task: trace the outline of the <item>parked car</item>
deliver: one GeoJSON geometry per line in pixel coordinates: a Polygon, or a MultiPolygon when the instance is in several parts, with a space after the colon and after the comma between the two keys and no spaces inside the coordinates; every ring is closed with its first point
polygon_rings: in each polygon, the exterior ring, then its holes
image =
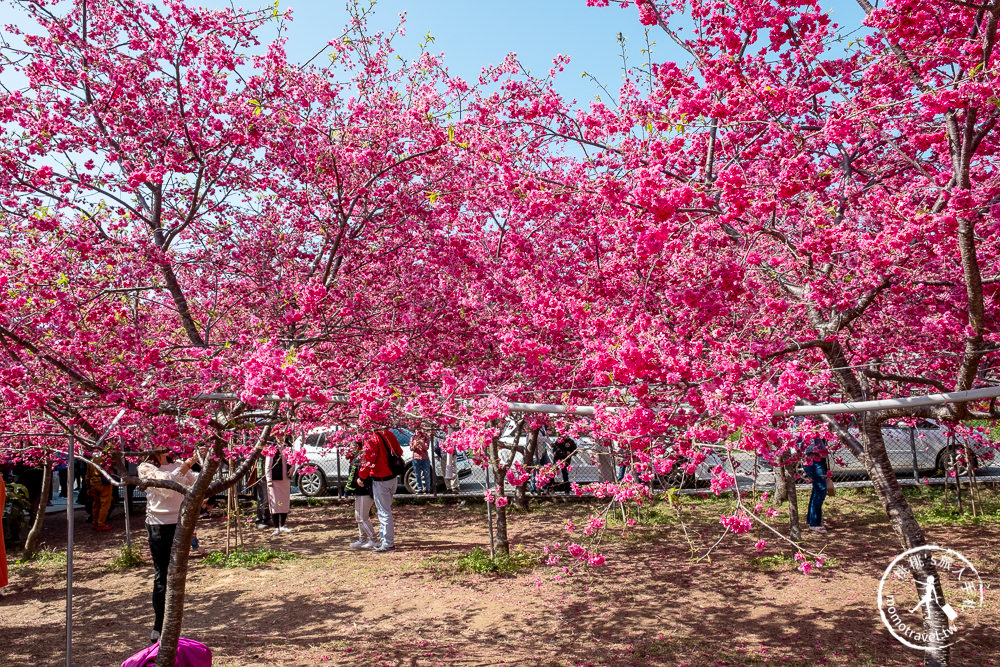
{"type": "MultiPolygon", "coordinates": [[[[522,429],[515,442],[515,436],[517,432],[517,422],[510,418],[501,432],[498,455],[502,464],[507,465],[511,460],[523,463],[523,451],[527,448],[530,438],[530,432],[526,429],[522,429]]],[[[579,438],[571,438],[576,450],[569,462],[573,465],[591,465],[591,454],[595,454],[599,451],[592,438],[586,436],[579,438]]],[[[545,447],[551,461],[552,455],[552,446],[558,436],[551,432],[545,433],[539,433],[538,448],[545,447]]]]}
{"type": "MultiPolygon", "coordinates": [[[[327,495],[329,489],[342,483],[347,483],[351,463],[341,450],[326,449],[327,436],[337,429],[318,429],[306,435],[304,443],[301,438],[292,443],[295,449],[304,448],[310,465],[316,465],[316,470],[308,474],[295,474],[293,481],[303,495],[311,497],[327,495]]],[[[401,446],[406,467],[400,482],[406,493],[415,493],[417,489],[416,479],[409,444],[413,434],[408,429],[390,429],[401,446]]],[[[459,453],[458,458],[457,471],[460,478],[471,474],[471,466],[466,453],[459,453]]],[[[444,482],[435,474],[434,478],[439,487],[444,482]]]]}
{"type": "MultiPolygon", "coordinates": [[[[732,472],[731,467],[713,451],[708,450],[704,461],[697,466],[694,476],[686,474],[683,459],[666,475],[656,475],[651,482],[655,487],[689,487],[699,485],[707,485],[713,476],[711,469],[720,464],[727,472],[732,472]]],[[[571,480],[579,484],[593,483],[601,481],[599,455],[609,453],[607,449],[595,442],[591,436],[575,437],[576,451],[571,458],[573,469],[570,473],[571,480]]],[[[523,450],[527,447],[530,435],[524,428],[516,441],[517,424],[515,420],[509,419],[501,432],[499,456],[502,463],[506,464],[510,461],[523,462],[523,450]]],[[[606,479],[616,479],[618,471],[617,467],[620,463],[621,451],[615,451],[616,459],[611,463],[612,469],[605,472],[606,479]]],[[[539,447],[546,446],[551,459],[551,445],[554,437],[550,432],[547,436],[539,435],[539,447]]]]}
{"type": "MultiPolygon", "coordinates": [[[[914,470],[914,454],[917,472],[937,472],[942,474],[946,468],[951,466],[949,459],[957,456],[960,448],[968,446],[967,456],[968,460],[961,468],[961,474],[966,475],[970,463],[973,469],[979,468],[980,461],[993,460],[992,450],[962,439],[954,440],[947,437],[945,428],[931,420],[923,420],[912,428],[908,426],[883,426],[882,434],[889,459],[895,471],[910,472],[914,470]]],[[[841,447],[830,454],[830,465],[833,473],[867,473],[863,463],[845,447],[841,447]]],[[[851,433],[858,437],[858,431],[852,427],[851,433]]]]}

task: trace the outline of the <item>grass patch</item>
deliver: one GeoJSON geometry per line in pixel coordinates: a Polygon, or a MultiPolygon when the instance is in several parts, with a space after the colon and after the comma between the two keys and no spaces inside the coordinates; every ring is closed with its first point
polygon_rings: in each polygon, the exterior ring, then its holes
{"type": "MultiPolygon", "coordinates": [[[[843,488],[838,486],[836,489],[836,497],[845,497],[871,499],[877,499],[877,495],[873,489],[868,487],[857,487],[843,488]]],[[[913,487],[903,487],[905,494],[908,490],[912,490],[913,487]]]]}
{"type": "Polygon", "coordinates": [[[977,516],[972,516],[972,507],[970,501],[970,491],[968,486],[962,487],[963,509],[959,512],[958,499],[954,486],[950,486],[946,489],[940,486],[921,486],[904,488],[904,494],[913,509],[917,521],[924,525],[983,525],[1000,523],[1000,496],[995,488],[979,484],[977,497],[982,501],[977,501],[977,516]]]}
{"type": "Polygon", "coordinates": [[[455,565],[459,572],[467,573],[488,574],[506,576],[533,569],[538,563],[538,558],[519,548],[507,555],[498,554],[495,558],[490,558],[489,554],[482,547],[476,547],[469,554],[460,557],[454,561],[455,565]]]}
{"type": "Polygon", "coordinates": [[[291,499],[291,507],[316,507],[325,506],[328,502],[324,499],[310,496],[310,497],[291,499]]]}
{"type": "Polygon", "coordinates": [[[50,547],[43,547],[37,552],[33,558],[16,561],[17,565],[57,566],[65,566],[67,559],[66,551],[62,550],[57,550],[50,547]]]}
{"type": "Polygon", "coordinates": [[[144,564],[144,560],[142,557],[142,550],[134,546],[124,542],[118,554],[111,560],[110,565],[113,569],[120,570],[128,569],[140,566],[144,564]]]}
{"type": "Polygon", "coordinates": [[[1000,509],[992,503],[986,504],[981,514],[977,509],[977,516],[972,516],[972,510],[966,498],[964,502],[964,511],[960,513],[956,501],[948,502],[943,499],[924,506],[918,506],[914,508],[915,519],[923,525],[982,525],[1000,523],[1000,509]]]}
{"type": "Polygon", "coordinates": [[[751,566],[760,571],[764,571],[771,572],[785,570],[792,568],[796,565],[794,557],[786,553],[780,553],[772,555],[753,558],[750,562],[751,566]]]}
{"type": "Polygon", "coordinates": [[[248,568],[263,565],[273,560],[286,561],[295,559],[299,555],[283,550],[275,550],[268,547],[255,547],[248,549],[240,549],[227,554],[221,551],[214,551],[205,556],[202,560],[204,564],[215,567],[232,568],[248,568]]]}

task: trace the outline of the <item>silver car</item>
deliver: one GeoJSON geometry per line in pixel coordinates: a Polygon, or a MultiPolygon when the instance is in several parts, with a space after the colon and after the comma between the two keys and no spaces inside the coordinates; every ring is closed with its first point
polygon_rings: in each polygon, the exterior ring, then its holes
{"type": "MultiPolygon", "coordinates": [[[[292,446],[297,449],[304,449],[310,465],[316,466],[316,470],[308,474],[296,474],[293,481],[303,495],[310,497],[325,496],[331,487],[347,483],[351,462],[344,454],[347,450],[327,448],[327,437],[338,429],[319,429],[307,434],[304,441],[300,438],[292,446]]],[[[406,493],[414,494],[417,489],[416,477],[412,462],[412,455],[409,444],[413,434],[408,429],[390,429],[397,439],[402,449],[402,456],[406,465],[401,481],[406,493]]],[[[463,452],[457,456],[457,472],[460,478],[471,474],[471,468],[467,455],[463,452]]],[[[435,482],[442,483],[439,479],[435,477],[435,482]]]]}
{"type": "MultiPolygon", "coordinates": [[[[974,470],[984,461],[991,461],[994,453],[989,449],[963,439],[950,439],[942,426],[930,420],[924,420],[913,426],[883,426],[882,435],[888,457],[894,470],[913,472],[915,459],[917,472],[943,472],[947,468],[953,467],[962,447],[969,447],[966,456],[968,461],[959,467],[962,475],[968,474],[969,462],[974,470]]],[[[840,447],[830,453],[829,459],[832,473],[867,473],[864,466],[847,447],[840,447]]],[[[853,428],[849,431],[857,437],[859,432],[853,428]]]]}

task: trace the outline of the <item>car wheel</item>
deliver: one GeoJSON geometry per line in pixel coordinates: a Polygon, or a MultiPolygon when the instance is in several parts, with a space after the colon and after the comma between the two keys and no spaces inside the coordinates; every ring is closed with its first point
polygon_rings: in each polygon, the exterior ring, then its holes
{"type": "Polygon", "coordinates": [[[405,492],[412,495],[416,493],[418,488],[416,474],[412,463],[409,463],[403,473],[402,479],[405,492]]]}
{"type": "Polygon", "coordinates": [[[681,489],[692,488],[695,486],[695,480],[692,476],[685,473],[682,466],[675,466],[667,475],[661,476],[664,487],[669,488],[681,489]]]}
{"type": "Polygon", "coordinates": [[[664,489],[675,488],[673,489],[692,488],[696,486],[696,478],[692,475],[686,474],[684,468],[688,462],[685,458],[676,462],[668,473],[662,475],[658,474],[654,476],[654,483],[664,489]]]}
{"type": "Polygon", "coordinates": [[[298,486],[301,493],[308,497],[313,497],[325,495],[327,488],[325,476],[320,469],[316,469],[313,473],[299,475],[298,480],[298,486]]]}
{"type": "Polygon", "coordinates": [[[958,465],[957,470],[958,477],[967,477],[970,473],[970,467],[974,471],[978,469],[978,462],[974,453],[967,448],[952,445],[944,448],[938,454],[936,471],[942,475],[947,474],[947,471],[956,467],[956,459],[963,455],[966,461],[958,465]]]}

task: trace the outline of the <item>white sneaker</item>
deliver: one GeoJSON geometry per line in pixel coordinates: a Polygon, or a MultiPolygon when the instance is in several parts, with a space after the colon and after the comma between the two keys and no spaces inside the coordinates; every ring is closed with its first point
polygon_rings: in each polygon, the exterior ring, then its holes
{"type": "Polygon", "coordinates": [[[371,548],[372,541],[363,539],[359,539],[349,544],[349,548],[360,549],[371,548]]]}
{"type": "Polygon", "coordinates": [[[279,531],[283,533],[292,532],[292,529],[287,527],[288,526],[280,526],[279,531]]]}
{"type": "Polygon", "coordinates": [[[158,640],[159,642],[160,633],[154,629],[154,630],[151,631],[150,636],[150,642],[155,644],[158,640]]]}
{"type": "Polygon", "coordinates": [[[280,534],[281,533],[281,529],[276,527],[272,533],[273,536],[276,536],[280,534]]]}

